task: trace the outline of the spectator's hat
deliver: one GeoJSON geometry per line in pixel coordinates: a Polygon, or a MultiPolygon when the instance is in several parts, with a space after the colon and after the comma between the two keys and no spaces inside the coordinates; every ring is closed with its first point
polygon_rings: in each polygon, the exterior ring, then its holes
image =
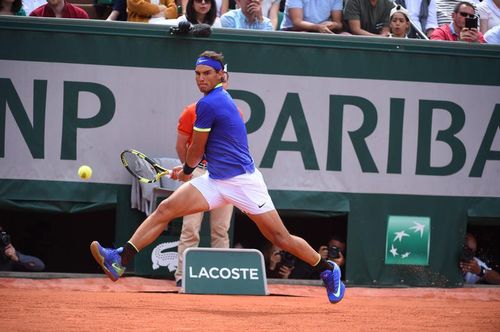
{"type": "Polygon", "coordinates": [[[407,9],[400,5],[395,5],[397,6],[393,7],[390,13],[390,19],[396,13],[401,13],[406,16],[406,17],[409,22],[410,18],[410,15],[407,9]]]}

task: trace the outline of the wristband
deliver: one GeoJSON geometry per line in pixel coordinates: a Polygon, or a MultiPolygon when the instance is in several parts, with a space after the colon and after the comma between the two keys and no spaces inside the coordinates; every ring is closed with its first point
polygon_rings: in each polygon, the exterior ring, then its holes
{"type": "Polygon", "coordinates": [[[183,173],[187,175],[189,175],[194,171],[196,167],[190,167],[186,162],[183,166],[183,173]]]}

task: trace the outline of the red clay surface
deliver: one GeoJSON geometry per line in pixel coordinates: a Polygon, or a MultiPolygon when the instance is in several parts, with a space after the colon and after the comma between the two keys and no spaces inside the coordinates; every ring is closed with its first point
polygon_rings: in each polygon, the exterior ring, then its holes
{"type": "Polygon", "coordinates": [[[118,331],[122,330],[169,331],[357,331],[500,331],[500,288],[471,288],[449,289],[426,288],[385,289],[363,288],[347,288],[344,300],[336,305],[329,304],[323,287],[269,284],[270,296],[201,295],[178,294],[173,281],[128,277],[113,283],[105,278],[57,279],[38,279],[0,278],[0,331],[118,331]]]}

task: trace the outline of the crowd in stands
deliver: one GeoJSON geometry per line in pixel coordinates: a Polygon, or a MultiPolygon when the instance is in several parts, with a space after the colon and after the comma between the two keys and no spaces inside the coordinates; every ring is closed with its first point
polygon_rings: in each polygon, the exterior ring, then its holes
{"type": "Polygon", "coordinates": [[[111,20],[150,23],[174,24],[181,21],[187,21],[193,24],[204,23],[216,28],[295,31],[400,38],[417,38],[424,39],[498,44],[500,31],[500,0],[331,0],[0,0],[0,15],[32,16],[87,19],[92,17],[87,9],[82,9],[79,2],[90,1],[97,5],[106,3],[109,9],[104,19],[111,20]]]}

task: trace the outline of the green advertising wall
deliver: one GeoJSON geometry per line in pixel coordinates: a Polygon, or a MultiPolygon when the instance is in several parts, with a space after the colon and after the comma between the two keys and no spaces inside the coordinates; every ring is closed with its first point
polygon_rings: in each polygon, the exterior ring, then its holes
{"type": "MultiPolygon", "coordinates": [[[[296,33],[217,30],[208,38],[172,35],[168,26],[113,22],[0,17],[0,140],[0,206],[5,208],[49,210],[73,213],[113,205],[117,208],[116,242],[125,242],[144,216],[130,207],[130,180],[119,166],[117,156],[122,146],[142,148],[157,155],[174,153],[175,121],[165,127],[154,127],[166,117],[176,118],[183,106],[197,99],[192,72],[195,56],[207,49],[221,51],[230,65],[231,80],[230,93],[245,109],[247,130],[256,164],[263,171],[277,209],[348,213],[348,255],[346,281],[348,285],[393,286],[397,285],[454,287],[462,284],[457,262],[468,216],[500,218],[500,133],[500,46],[296,33]],[[81,183],[70,170],[91,159],[100,166],[91,182],[81,183]],[[93,108],[78,105],[79,93],[94,93],[100,101],[101,108],[84,116],[79,113],[93,108]],[[412,248],[402,246],[410,238],[424,253],[418,264],[405,264],[403,255],[411,255],[412,248]],[[159,89],[155,71],[168,74],[154,99],[143,91],[159,89]],[[155,100],[161,100],[166,115],[159,114],[155,100]],[[440,144],[443,154],[430,149],[440,144]],[[65,101],[60,105],[54,99],[62,95],[65,101]],[[387,260],[391,252],[400,260],[387,260]],[[62,87],[58,93],[51,92],[54,86],[62,87]],[[390,225],[390,220],[409,221],[390,225]],[[362,110],[356,116],[350,109],[362,110]],[[134,100],[144,107],[132,106],[134,100]]],[[[145,262],[136,272],[150,273],[145,262]]],[[[95,106],[94,100],[85,105],[95,106]]]]}

